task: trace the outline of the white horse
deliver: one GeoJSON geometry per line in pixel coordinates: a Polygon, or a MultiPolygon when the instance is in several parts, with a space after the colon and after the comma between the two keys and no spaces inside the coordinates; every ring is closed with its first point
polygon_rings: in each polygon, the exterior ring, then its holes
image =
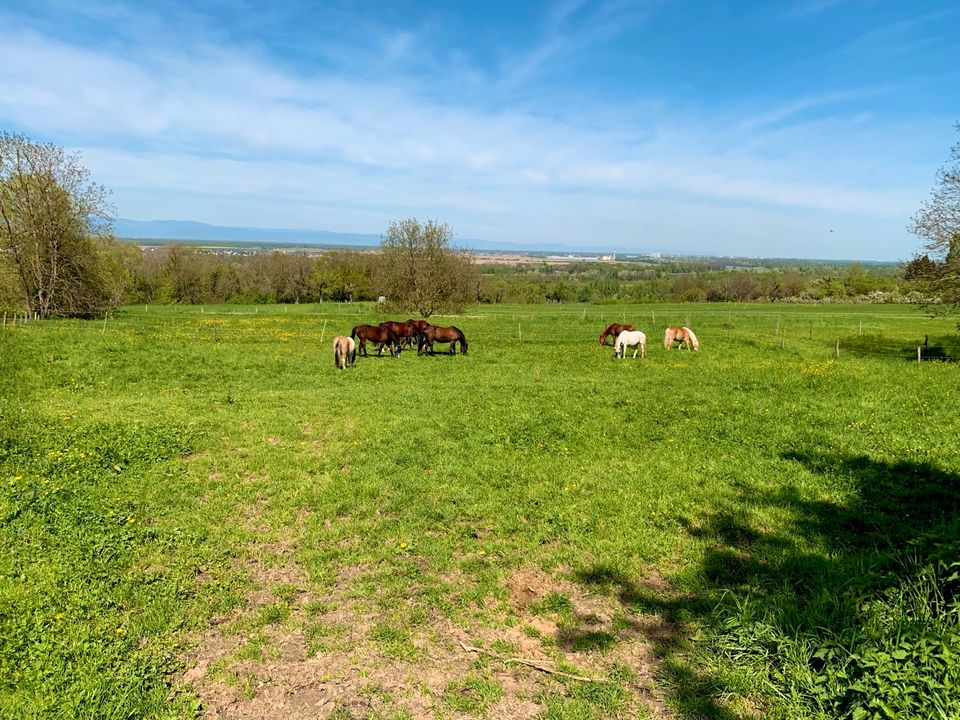
{"type": "Polygon", "coordinates": [[[623,358],[627,348],[634,347],[633,359],[637,357],[637,352],[640,351],[642,359],[646,357],[646,337],[644,333],[640,331],[623,331],[617,337],[615,344],[615,357],[623,358]]]}
{"type": "Polygon", "coordinates": [[[346,365],[355,363],[356,355],[356,345],[353,338],[345,336],[338,336],[334,338],[333,344],[335,367],[339,369],[345,369],[346,365]]]}

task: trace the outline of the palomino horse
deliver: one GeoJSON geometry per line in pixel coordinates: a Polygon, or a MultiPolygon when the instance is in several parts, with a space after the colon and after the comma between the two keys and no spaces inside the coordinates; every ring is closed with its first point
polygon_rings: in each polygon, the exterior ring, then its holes
{"type": "Polygon", "coordinates": [[[637,352],[640,351],[642,359],[646,357],[646,337],[644,333],[640,331],[623,331],[617,337],[615,343],[615,357],[624,358],[626,349],[630,347],[634,347],[633,359],[637,357],[637,352]]]}
{"type": "Polygon", "coordinates": [[[347,364],[354,364],[356,357],[356,344],[352,337],[338,336],[334,338],[333,345],[335,367],[339,369],[345,369],[347,364]]]}
{"type": "Polygon", "coordinates": [[[383,325],[373,326],[374,325],[362,324],[354,327],[351,332],[351,338],[356,338],[359,344],[359,349],[363,356],[367,358],[366,343],[369,341],[378,345],[377,357],[380,356],[384,347],[387,346],[391,355],[399,355],[401,349],[398,338],[393,331],[383,325]]]}
{"type": "Polygon", "coordinates": [[[615,340],[622,331],[635,331],[636,329],[635,325],[613,323],[609,325],[599,336],[599,345],[603,346],[607,337],[610,336],[615,340]]]}
{"type": "Polygon", "coordinates": [[[449,343],[449,352],[452,356],[456,354],[456,343],[459,342],[461,354],[466,354],[468,349],[468,345],[465,337],[461,330],[453,326],[447,327],[437,327],[429,324],[420,332],[418,346],[418,354],[427,351],[433,354],[433,342],[449,343]]]}
{"type": "Polygon", "coordinates": [[[686,346],[688,350],[699,350],[699,343],[695,334],[687,327],[681,327],[671,326],[666,328],[664,338],[664,348],[669,350],[674,342],[679,342],[681,347],[686,346]]]}
{"type": "Polygon", "coordinates": [[[409,320],[404,322],[398,321],[385,321],[380,325],[387,327],[395,333],[403,345],[412,346],[414,340],[418,335],[418,329],[413,321],[409,320]]]}

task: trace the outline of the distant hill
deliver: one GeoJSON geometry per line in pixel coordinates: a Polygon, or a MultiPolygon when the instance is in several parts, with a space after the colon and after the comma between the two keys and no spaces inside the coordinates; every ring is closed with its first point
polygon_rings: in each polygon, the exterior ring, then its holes
{"type": "Polygon", "coordinates": [[[199,222],[170,220],[142,221],[119,218],[114,223],[115,234],[119,237],[135,239],[252,242],[287,244],[377,246],[380,241],[379,235],[335,232],[330,231],[218,226],[199,222]]]}
{"type": "MultiPolygon", "coordinates": [[[[337,245],[367,247],[380,245],[380,236],[375,234],[347,233],[318,230],[218,226],[199,222],[171,220],[141,221],[119,218],[114,222],[114,231],[118,237],[141,240],[224,241],[306,245],[316,246],[337,245]]],[[[488,250],[546,252],[585,252],[596,253],[609,251],[596,248],[573,247],[556,243],[519,243],[455,238],[454,245],[480,251],[488,250]]]]}

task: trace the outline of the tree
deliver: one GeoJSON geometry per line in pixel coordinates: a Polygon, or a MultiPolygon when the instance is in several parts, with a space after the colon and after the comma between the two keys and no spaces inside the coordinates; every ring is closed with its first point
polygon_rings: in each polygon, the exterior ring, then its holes
{"type": "MultiPolygon", "coordinates": [[[[925,241],[924,247],[930,255],[923,257],[931,263],[925,262],[918,257],[908,266],[914,278],[922,281],[931,292],[939,296],[942,302],[955,308],[960,306],[960,141],[952,146],[948,162],[938,171],[930,199],[924,202],[912,221],[909,230],[925,241]]],[[[960,122],[955,127],[960,132],[960,122]]]]}
{"type": "Polygon", "coordinates": [[[448,225],[429,220],[422,224],[413,218],[397,222],[392,222],[381,239],[381,259],[377,277],[378,283],[390,306],[398,309],[415,311],[425,318],[435,313],[456,311],[475,299],[477,290],[477,274],[472,261],[466,254],[449,248],[454,234],[448,225]]]}
{"type": "Polygon", "coordinates": [[[89,171],[79,164],[79,158],[52,144],[36,143],[19,134],[1,132],[0,137],[0,262],[7,265],[24,308],[40,316],[90,316],[99,314],[119,301],[117,281],[110,273],[116,267],[110,257],[115,249],[109,233],[110,213],[105,188],[89,181],[89,171]]]}

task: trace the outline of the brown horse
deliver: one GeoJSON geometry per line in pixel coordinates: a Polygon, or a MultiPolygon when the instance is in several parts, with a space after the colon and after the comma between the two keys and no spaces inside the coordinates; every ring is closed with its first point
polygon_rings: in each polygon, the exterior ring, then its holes
{"type": "Polygon", "coordinates": [[[377,357],[381,356],[383,348],[387,346],[392,356],[400,354],[401,349],[398,337],[390,328],[381,324],[376,326],[365,324],[353,327],[350,338],[355,338],[358,342],[360,351],[364,357],[368,357],[366,349],[366,342],[369,341],[378,345],[377,357]]]}
{"type": "Polygon", "coordinates": [[[409,320],[404,322],[398,321],[385,321],[380,325],[387,327],[395,333],[403,345],[412,346],[413,342],[418,336],[418,329],[413,321],[409,320]]]}
{"type": "Polygon", "coordinates": [[[670,326],[666,328],[664,338],[664,349],[670,350],[674,342],[679,342],[681,347],[685,346],[689,350],[699,350],[699,342],[694,332],[687,327],[670,326]]]}
{"type": "Polygon", "coordinates": [[[415,320],[409,319],[407,322],[411,324],[415,329],[418,335],[425,329],[431,324],[426,320],[421,319],[419,320],[415,320]]]}
{"type": "Polygon", "coordinates": [[[433,354],[433,342],[449,343],[449,354],[456,355],[456,343],[459,342],[461,354],[467,354],[468,346],[466,339],[462,331],[455,327],[439,327],[428,324],[421,332],[419,336],[418,349],[418,354],[428,351],[433,354]]]}
{"type": "Polygon", "coordinates": [[[354,339],[344,336],[336,336],[333,342],[335,368],[340,369],[345,369],[346,365],[355,363],[356,355],[356,345],[354,339]]]}
{"type": "Polygon", "coordinates": [[[636,329],[635,325],[614,323],[609,325],[599,336],[599,345],[603,346],[607,337],[610,336],[615,340],[622,331],[635,331],[636,329]]]}

